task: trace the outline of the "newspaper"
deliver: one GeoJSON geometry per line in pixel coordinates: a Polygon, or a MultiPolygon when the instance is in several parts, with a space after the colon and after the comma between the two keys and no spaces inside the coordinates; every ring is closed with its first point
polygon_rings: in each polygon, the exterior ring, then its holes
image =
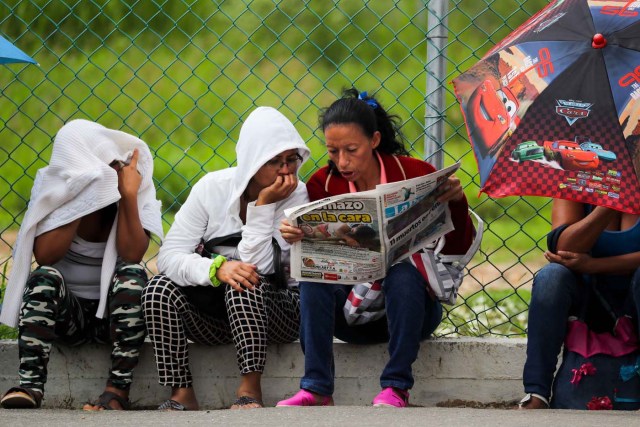
{"type": "Polygon", "coordinates": [[[291,275],[294,279],[317,282],[350,284],[373,281],[384,277],[389,267],[421,249],[430,245],[453,228],[448,204],[435,200],[442,192],[447,180],[460,166],[459,162],[451,166],[427,175],[403,181],[379,185],[373,190],[330,197],[285,210],[285,214],[291,224],[302,229],[305,237],[291,246],[291,275]]]}

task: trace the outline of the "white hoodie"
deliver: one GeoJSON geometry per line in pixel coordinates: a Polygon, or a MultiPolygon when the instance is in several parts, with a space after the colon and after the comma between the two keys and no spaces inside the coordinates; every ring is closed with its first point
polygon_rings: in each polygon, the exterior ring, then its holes
{"type": "Polygon", "coordinates": [[[286,150],[296,149],[305,162],[309,158],[310,151],[290,121],[272,107],[258,107],[246,119],[241,129],[236,149],[237,166],[209,173],[199,180],[193,187],[187,199],[177,214],[159,252],[158,269],[179,286],[210,285],[209,269],[213,261],[194,252],[201,241],[229,235],[241,231],[242,239],[236,251],[241,261],[256,265],[260,274],[274,273],[272,245],[272,236],[277,239],[282,250],[283,265],[288,265],[290,245],[282,239],[279,228],[285,209],[309,202],[305,184],[300,181],[296,190],[285,200],[262,206],[255,206],[255,202],[248,204],[245,226],[240,219],[240,198],[251,179],[264,164],[286,150]]]}

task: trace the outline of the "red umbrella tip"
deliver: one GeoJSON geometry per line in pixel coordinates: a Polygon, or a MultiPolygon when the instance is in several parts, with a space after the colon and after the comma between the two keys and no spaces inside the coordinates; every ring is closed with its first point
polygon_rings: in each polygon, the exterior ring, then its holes
{"type": "Polygon", "coordinates": [[[593,36],[592,43],[592,47],[595,49],[599,49],[603,48],[607,45],[607,41],[603,35],[599,33],[598,33],[593,36]]]}

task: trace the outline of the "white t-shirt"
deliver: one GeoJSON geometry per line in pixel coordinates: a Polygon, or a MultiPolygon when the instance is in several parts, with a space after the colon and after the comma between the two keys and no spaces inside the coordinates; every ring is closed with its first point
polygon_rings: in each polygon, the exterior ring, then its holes
{"type": "Polygon", "coordinates": [[[73,240],[69,249],[62,260],[53,265],[62,275],[69,291],[77,297],[96,300],[100,298],[100,281],[102,265],[106,246],[106,242],[89,242],[76,235],[73,240]]]}

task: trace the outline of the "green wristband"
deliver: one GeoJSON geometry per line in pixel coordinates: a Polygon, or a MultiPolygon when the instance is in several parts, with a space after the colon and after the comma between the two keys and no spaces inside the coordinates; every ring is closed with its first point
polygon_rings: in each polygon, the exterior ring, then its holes
{"type": "Polygon", "coordinates": [[[213,260],[209,270],[209,276],[213,287],[217,287],[220,286],[221,282],[216,276],[217,271],[220,267],[226,260],[226,258],[225,257],[221,255],[217,255],[213,260]]]}

